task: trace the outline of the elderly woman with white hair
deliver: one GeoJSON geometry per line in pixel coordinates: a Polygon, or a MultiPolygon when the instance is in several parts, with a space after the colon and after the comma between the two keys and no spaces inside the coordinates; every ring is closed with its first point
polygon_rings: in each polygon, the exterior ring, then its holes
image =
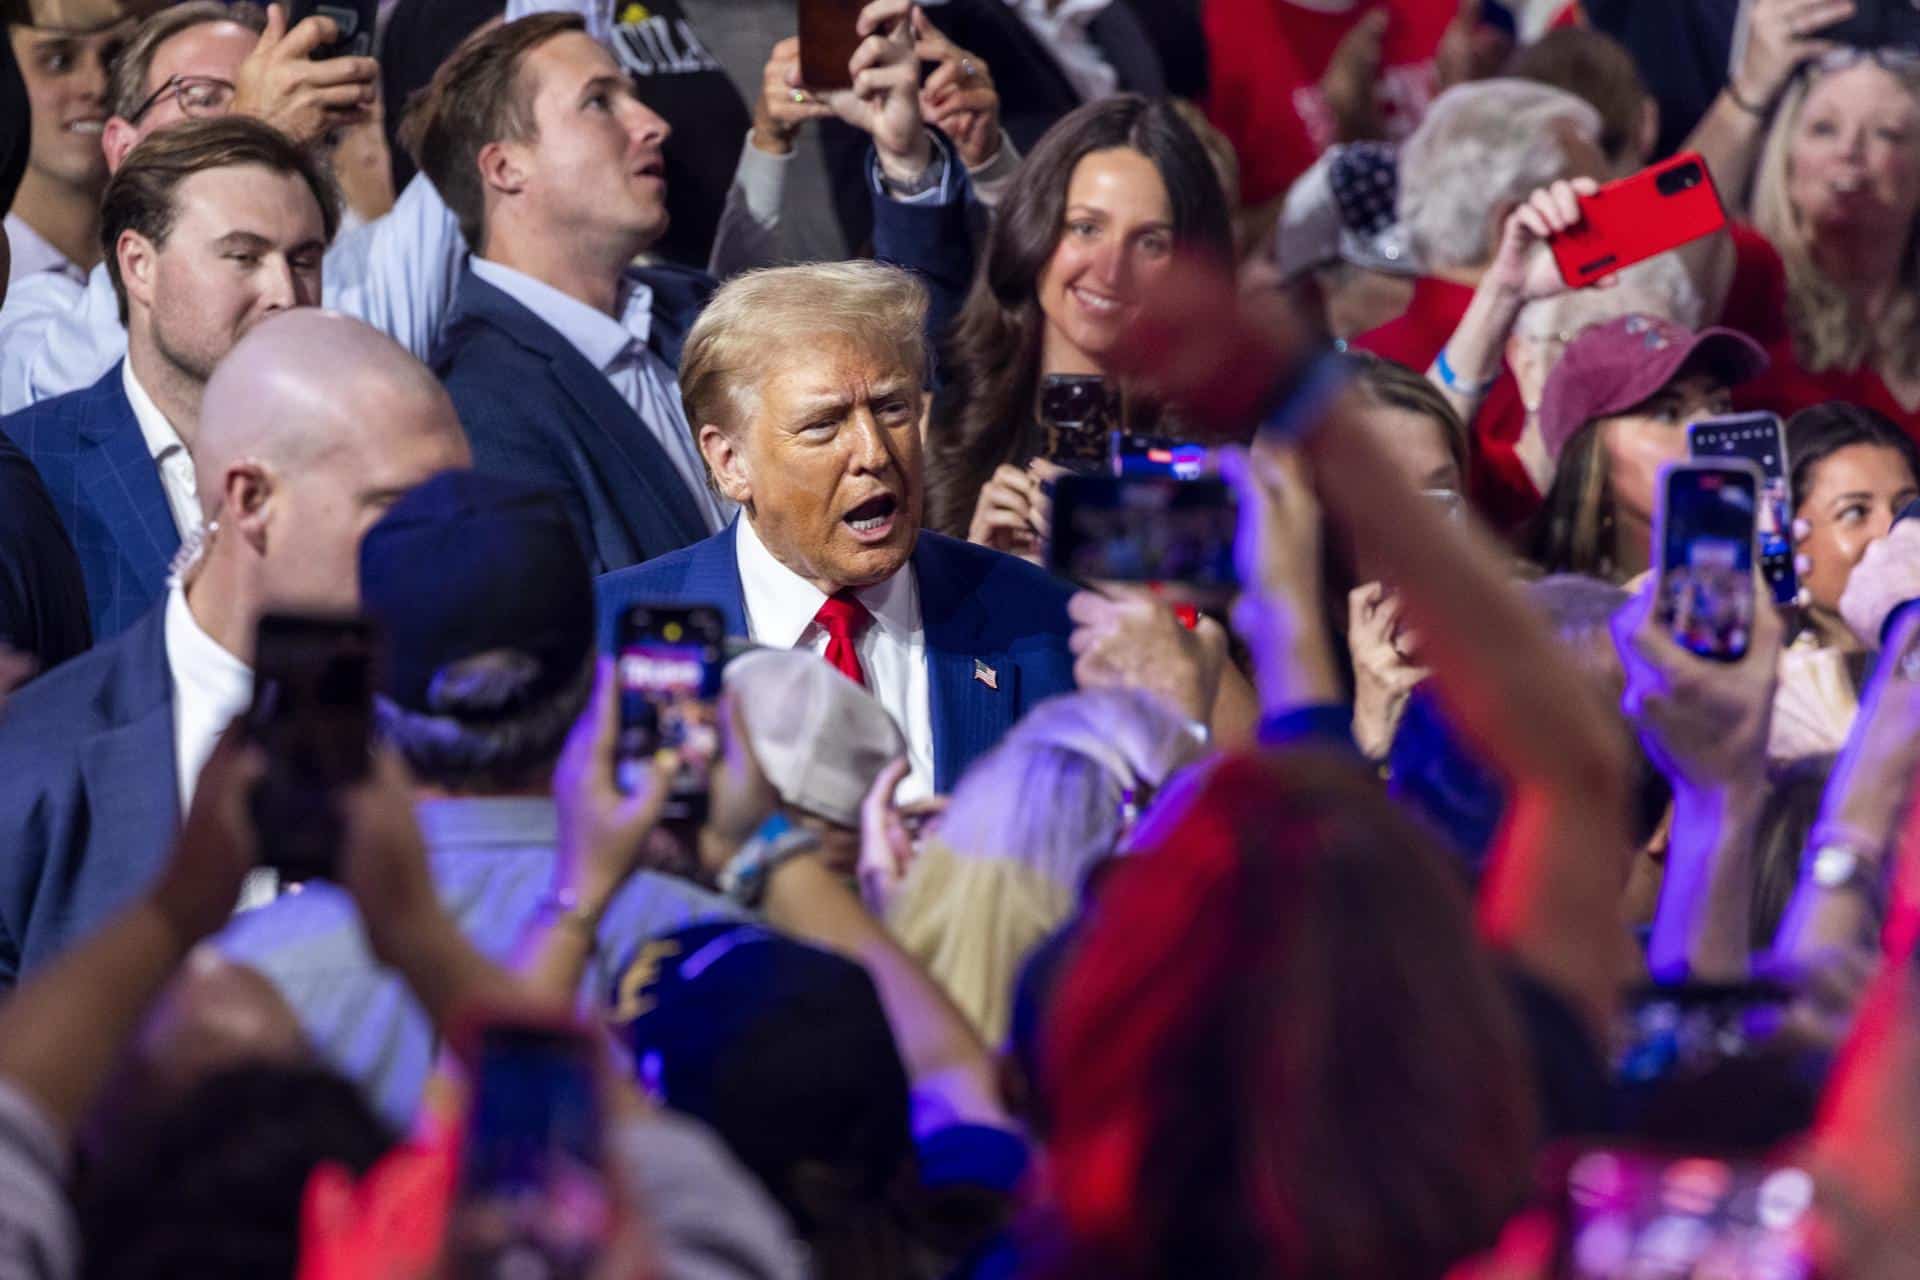
{"type": "Polygon", "coordinates": [[[1813,37],[1848,9],[1834,0],[1751,0],[1745,18],[1746,32],[1731,78],[1688,143],[1707,159],[1728,206],[1742,210],[1777,252],[1785,284],[1785,307],[1772,332],[1759,335],[1769,348],[1773,368],[1750,398],[1784,414],[1836,399],[1864,405],[1890,418],[1911,436],[1920,436],[1920,168],[1920,59],[1908,51],[1847,49],[1813,37]]]}
{"type": "Polygon", "coordinates": [[[1175,772],[1203,755],[1206,742],[1189,721],[1152,696],[1129,690],[1090,690],[1051,698],[1033,709],[993,752],[977,761],[960,780],[942,817],[881,909],[894,938],[945,988],[990,1045],[1006,1038],[1016,977],[1029,952],[1073,915],[1090,872],[1119,851],[1150,798],[1175,772]]]}
{"type": "Polygon", "coordinates": [[[1594,177],[1607,172],[1600,115],[1589,103],[1565,91],[1529,81],[1496,78],[1455,87],[1436,100],[1419,127],[1401,148],[1399,159],[1399,216],[1412,251],[1424,270],[1401,317],[1353,341],[1353,346],[1434,375],[1466,422],[1515,423],[1505,431],[1479,430],[1473,497],[1496,524],[1511,526],[1523,520],[1538,499],[1512,455],[1521,414],[1519,396],[1502,358],[1505,331],[1523,303],[1546,292],[1544,282],[1527,275],[1526,244],[1515,244],[1523,219],[1540,219],[1540,237],[1552,230],[1550,188],[1561,192],[1563,206],[1594,177]],[[1470,350],[1449,342],[1471,317],[1486,334],[1481,345],[1470,350]]]}

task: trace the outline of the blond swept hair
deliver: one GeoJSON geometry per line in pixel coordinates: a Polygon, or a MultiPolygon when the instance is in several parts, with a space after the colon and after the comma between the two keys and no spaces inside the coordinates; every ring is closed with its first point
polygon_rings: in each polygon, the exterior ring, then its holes
{"type": "MultiPolygon", "coordinates": [[[[1911,229],[1901,272],[1901,285],[1876,323],[1869,324],[1857,304],[1813,262],[1807,236],[1789,195],[1790,160],[1793,138],[1808,97],[1821,72],[1817,70],[1795,78],[1775,110],[1756,173],[1750,211],[1755,225],[1780,253],[1787,271],[1787,313],[1797,360],[1808,372],[1853,371],[1876,361],[1902,380],[1920,379],[1920,236],[1911,229]]],[[[1882,72],[1897,81],[1920,107],[1920,68],[1893,68],[1876,61],[1882,72]]]]}
{"type": "Polygon", "coordinates": [[[990,1044],[1003,1041],[1009,1025],[1014,981],[1027,955],[1071,915],[1089,870],[1114,852],[1128,826],[1122,809],[1130,794],[1159,786],[1204,749],[1184,719],[1149,695],[1133,690],[1094,689],[1053,697],[1036,706],[992,752],[975,762],[959,780],[936,837],[918,854],[885,916],[894,938],[939,982],[990,1044]]]}
{"type": "Polygon", "coordinates": [[[710,300],[685,342],[680,365],[680,384],[686,417],[696,441],[704,424],[733,433],[752,419],[762,383],[777,367],[791,360],[813,358],[824,348],[840,345],[895,359],[913,375],[916,387],[924,380],[928,358],[924,330],[929,304],[927,292],[909,272],[872,261],[847,261],[765,269],[746,273],[728,282],[710,300]]]}

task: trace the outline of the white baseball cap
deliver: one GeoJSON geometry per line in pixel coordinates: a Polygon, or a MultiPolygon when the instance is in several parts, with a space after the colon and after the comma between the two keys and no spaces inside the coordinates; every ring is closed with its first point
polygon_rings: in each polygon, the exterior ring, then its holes
{"type": "Polygon", "coordinates": [[[740,708],[753,754],[784,803],[849,828],[858,828],[862,801],[888,763],[908,753],[904,735],[879,700],[819,657],[803,650],[753,649],[729,661],[722,681],[740,708]]]}

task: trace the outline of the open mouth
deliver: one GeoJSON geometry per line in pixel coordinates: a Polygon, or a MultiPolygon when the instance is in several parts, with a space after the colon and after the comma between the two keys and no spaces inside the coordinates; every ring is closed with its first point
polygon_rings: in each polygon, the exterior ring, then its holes
{"type": "Polygon", "coordinates": [[[664,181],[665,177],[664,159],[654,159],[643,164],[634,171],[636,176],[652,178],[664,181]]]}
{"type": "Polygon", "coordinates": [[[94,119],[71,122],[64,127],[70,132],[94,136],[98,136],[102,134],[105,121],[94,119]]]}
{"type": "Polygon", "coordinates": [[[889,494],[881,494],[867,500],[848,511],[842,518],[844,522],[856,536],[865,539],[876,539],[884,536],[890,531],[899,507],[898,499],[889,494]]]}

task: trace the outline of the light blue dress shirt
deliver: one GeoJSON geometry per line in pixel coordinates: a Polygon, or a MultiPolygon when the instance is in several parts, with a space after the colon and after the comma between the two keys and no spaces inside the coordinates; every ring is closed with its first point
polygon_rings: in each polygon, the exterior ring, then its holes
{"type": "MultiPolygon", "coordinates": [[[[307,1036],[327,1060],[360,1085],[383,1116],[403,1132],[410,1129],[439,1046],[428,1018],[398,976],[381,967],[367,947],[356,908],[343,888],[314,881],[257,909],[240,912],[213,943],[228,958],[255,968],[273,983],[296,1013],[307,1036]]],[[[507,962],[551,886],[556,857],[557,811],[545,797],[485,797],[427,801],[415,808],[442,903],[479,950],[496,961],[507,962]]],[[[583,981],[583,994],[603,1003],[643,942],[696,923],[747,918],[738,906],[678,879],[642,871],[632,877],[610,905],[597,930],[598,946],[583,981]]]]}
{"type": "MultiPolygon", "coordinates": [[[[417,175],[385,216],[341,233],[327,251],[322,268],[322,303],[384,331],[422,360],[427,359],[450,307],[468,249],[455,219],[425,175],[417,175]]],[[[28,277],[0,306],[0,414],[10,414],[37,402],[94,384],[126,354],[127,338],[105,263],[94,266],[84,286],[54,272],[28,277]]]]}
{"type": "Polygon", "coordinates": [[[617,319],[529,275],[477,256],[470,263],[474,275],[512,297],[566,339],[591,366],[603,373],[659,444],[682,479],[712,534],[732,520],[736,506],[715,494],[707,483],[705,469],[685,416],[677,375],[648,345],[652,321],[652,290],[631,271],[625,276],[618,298],[619,315],[617,319]]]}

